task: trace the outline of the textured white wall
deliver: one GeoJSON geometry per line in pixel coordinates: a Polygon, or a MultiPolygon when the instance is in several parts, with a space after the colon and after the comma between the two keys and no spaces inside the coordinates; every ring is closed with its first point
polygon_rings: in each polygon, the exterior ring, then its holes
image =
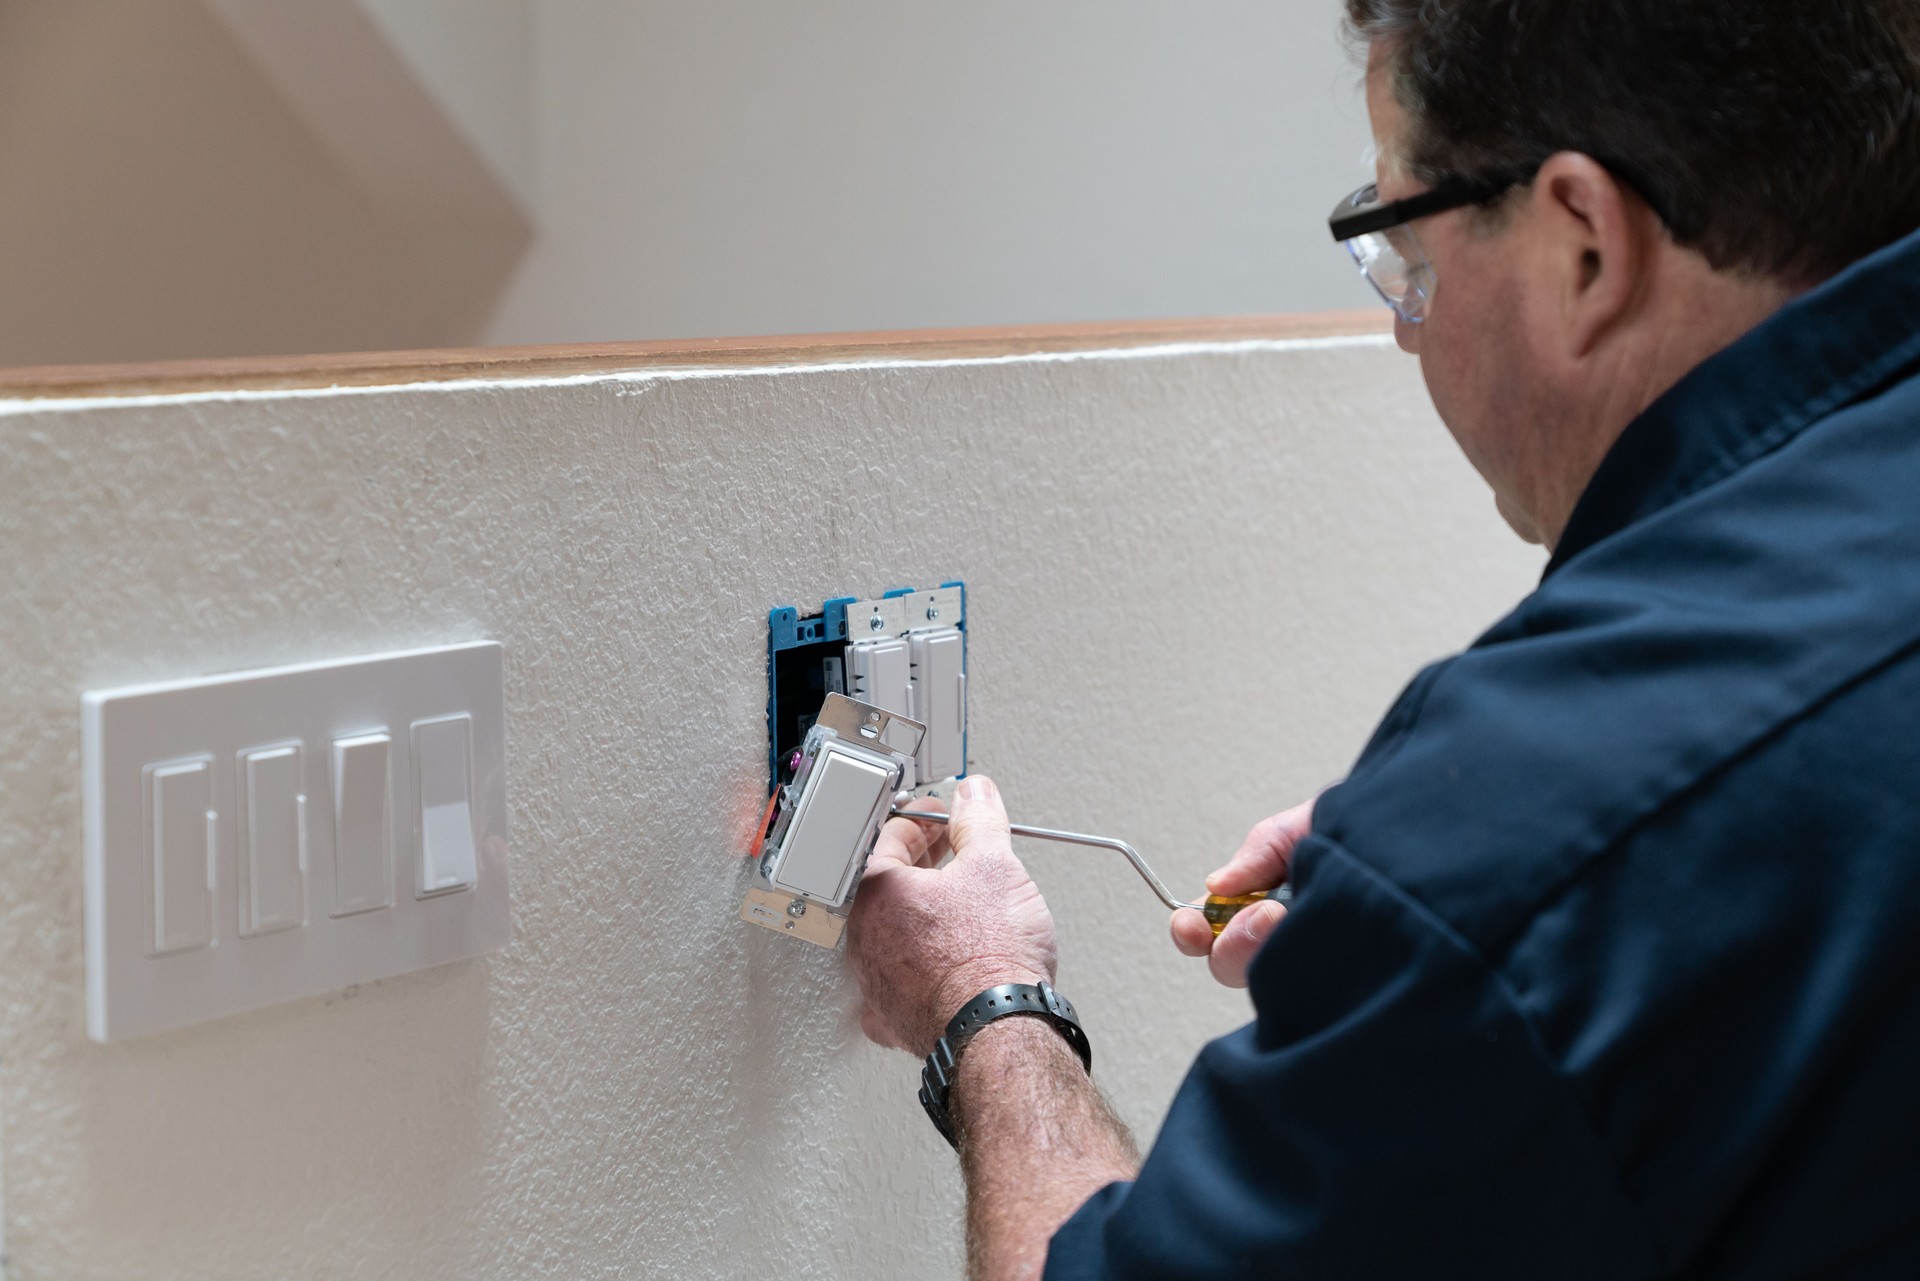
{"type": "MultiPolygon", "coordinates": [[[[1254,820],[1337,776],[1414,665],[1463,643],[1529,587],[1539,557],[1513,543],[1427,408],[1414,365],[1379,338],[1011,359],[0,407],[0,1107],[13,1281],[264,1278],[939,1278],[959,1275],[959,1188],[951,1156],[917,1112],[913,1062],[861,1042],[840,957],[737,923],[742,845],[762,788],[764,613],[770,605],[956,575],[971,583],[974,764],[1001,779],[1018,818],[1127,836],[1177,885],[1195,886],[1254,820]],[[78,694],[87,687],[470,638],[506,642],[516,939],[494,956],[155,1038],[100,1048],[83,1037],[80,928],[78,694]]],[[[1246,1005],[1164,944],[1162,911],[1118,859],[1044,846],[1028,852],[1062,933],[1062,985],[1088,1018],[1105,1087],[1147,1136],[1200,1043],[1244,1019],[1246,1005]]]]}
{"type": "Polygon", "coordinates": [[[505,36],[530,11],[535,244],[488,331],[490,342],[559,342],[1317,310],[1369,305],[1373,298],[1324,228],[1334,202],[1367,178],[1367,130],[1357,71],[1337,39],[1341,0],[888,0],[485,0],[363,0],[485,152],[525,154],[510,117],[527,92],[505,36]]]}

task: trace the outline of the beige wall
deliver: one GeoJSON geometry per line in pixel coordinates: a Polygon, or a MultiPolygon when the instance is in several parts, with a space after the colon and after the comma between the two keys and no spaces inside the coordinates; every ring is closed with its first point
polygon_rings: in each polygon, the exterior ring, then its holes
{"type": "Polygon", "coordinates": [[[533,0],[355,0],[395,49],[403,56],[420,82],[524,207],[530,207],[537,191],[534,130],[534,59],[533,0]]]}
{"type": "MultiPolygon", "coordinates": [[[[959,1276],[959,1190],[952,1157],[917,1112],[912,1062],[863,1043],[841,958],[738,923],[743,841],[762,796],[765,612],[771,605],[952,576],[971,584],[973,763],[1001,780],[1017,818],[1118,834],[1138,843],[1174,885],[1195,886],[1254,820],[1337,777],[1414,666],[1463,643],[1529,588],[1539,557],[1512,541],[1428,410],[1415,367],[1379,336],[984,359],[646,373],[360,389],[0,404],[0,1129],[10,1281],[594,1277],[911,1279],[959,1276]],[[493,956],[144,1040],[98,1047],[83,1035],[78,730],[84,688],[479,637],[505,642],[515,941],[493,956]]],[[[1099,1079],[1146,1137],[1203,1040],[1244,1020],[1248,1006],[1163,943],[1164,914],[1128,868],[1099,854],[1040,846],[1028,859],[1060,922],[1062,973],[1099,1049],[1099,1079]]]]}
{"type": "MultiPolygon", "coordinates": [[[[1319,310],[1366,305],[1373,297],[1324,229],[1335,201],[1371,176],[1358,74],[1337,37],[1341,0],[971,0],[814,0],[526,0],[532,10],[537,239],[487,332],[493,342],[550,342],[1319,310]]],[[[431,9],[437,0],[377,0],[376,9],[431,9]]],[[[470,81],[439,79],[451,103],[470,81]]]]}
{"type": "Polygon", "coordinates": [[[1327,210],[1364,177],[1367,136],[1354,69],[1336,39],[1340,0],[1014,0],[775,3],[739,0],[0,0],[0,366],[501,343],[541,343],[1302,311],[1368,305],[1372,297],[1323,228],[1327,210]]]}
{"type": "Polygon", "coordinates": [[[353,0],[0,0],[0,281],[0,365],[35,365],[463,344],[480,339],[531,232],[527,217],[353,0]]]}

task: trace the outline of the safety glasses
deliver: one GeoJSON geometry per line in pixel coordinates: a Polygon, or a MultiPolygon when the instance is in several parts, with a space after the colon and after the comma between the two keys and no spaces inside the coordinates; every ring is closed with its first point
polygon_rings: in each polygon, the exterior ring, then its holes
{"type": "Polygon", "coordinates": [[[1531,180],[1538,166],[1477,177],[1457,177],[1442,181],[1426,191],[1399,201],[1380,202],[1377,185],[1369,183],[1339,202],[1328,222],[1334,239],[1344,245],[1372,287],[1401,318],[1412,324],[1422,324],[1435,284],[1433,269],[1410,224],[1417,220],[1462,207],[1487,203],[1520,184],[1531,180]]]}

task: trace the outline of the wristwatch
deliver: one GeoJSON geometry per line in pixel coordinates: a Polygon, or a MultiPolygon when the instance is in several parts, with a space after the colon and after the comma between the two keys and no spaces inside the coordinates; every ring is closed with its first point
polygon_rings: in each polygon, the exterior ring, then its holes
{"type": "Polygon", "coordinates": [[[1047,982],[1036,984],[1006,984],[985,990],[966,1004],[953,1018],[924,1064],[919,1099],[937,1130],[957,1151],[957,1139],[948,1108],[957,1060],[969,1040],[991,1021],[1013,1015],[1029,1015],[1043,1018],[1062,1035],[1091,1074],[1091,1047],[1072,1005],[1047,982]]]}

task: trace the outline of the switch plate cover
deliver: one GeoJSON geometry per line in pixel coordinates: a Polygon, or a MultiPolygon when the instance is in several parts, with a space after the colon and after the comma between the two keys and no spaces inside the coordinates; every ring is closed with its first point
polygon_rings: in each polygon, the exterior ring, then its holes
{"type": "Polygon", "coordinates": [[[474,956],[509,941],[502,647],[483,642],[88,692],[82,702],[85,947],[89,1035],[100,1042],[159,1031],[474,956]]]}

